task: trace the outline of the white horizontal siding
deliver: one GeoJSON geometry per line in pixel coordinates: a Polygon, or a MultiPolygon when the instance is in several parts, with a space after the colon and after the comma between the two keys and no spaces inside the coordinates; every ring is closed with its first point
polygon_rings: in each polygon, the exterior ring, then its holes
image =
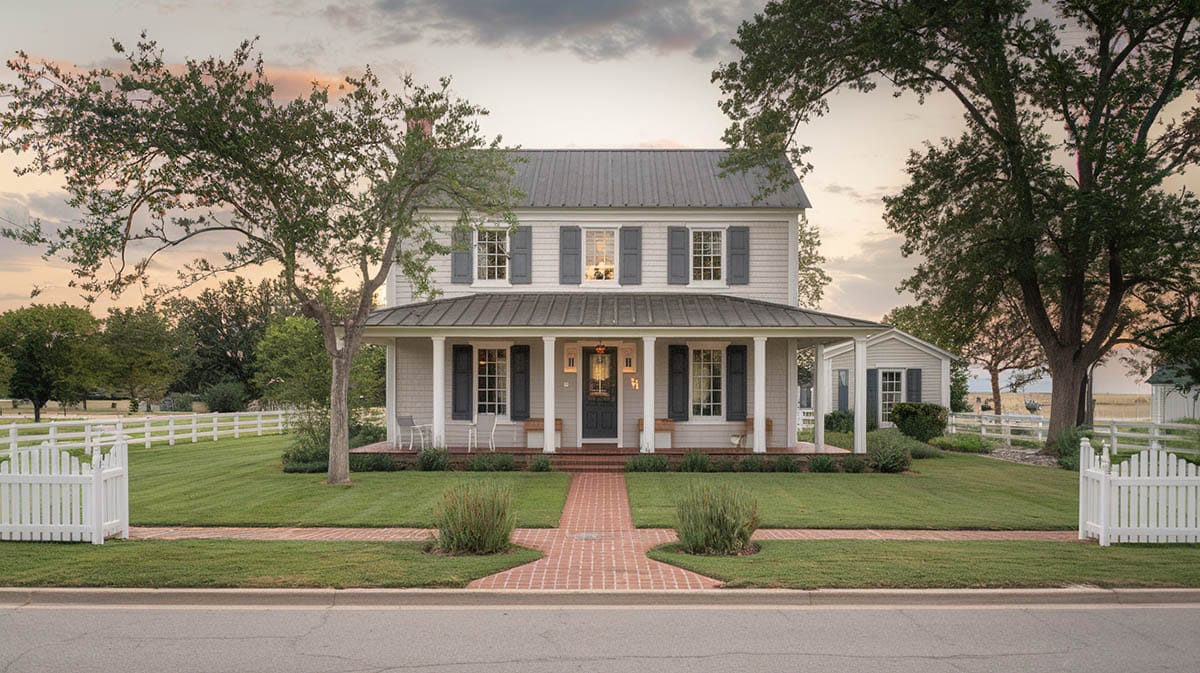
{"type": "MultiPolygon", "coordinates": [[[[918,368],[922,370],[921,401],[942,404],[942,382],[941,359],[923,350],[897,339],[888,339],[868,344],[867,351],[867,369],[909,369],[918,368]]],[[[831,411],[837,409],[837,371],[842,368],[849,371],[849,408],[853,408],[854,404],[856,383],[854,373],[854,354],[852,349],[837,355],[830,359],[829,396],[831,411]]]]}

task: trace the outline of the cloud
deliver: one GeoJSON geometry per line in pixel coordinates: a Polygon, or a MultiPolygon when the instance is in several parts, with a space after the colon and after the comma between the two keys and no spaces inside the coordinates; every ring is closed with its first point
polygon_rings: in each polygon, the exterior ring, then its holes
{"type": "Polygon", "coordinates": [[[827,310],[836,313],[877,320],[894,307],[912,302],[913,298],[906,293],[897,293],[897,288],[903,280],[911,274],[917,262],[916,258],[904,258],[900,251],[902,236],[888,234],[870,236],[864,239],[854,254],[829,259],[824,268],[833,279],[822,305],[827,310]]]}
{"type": "Polygon", "coordinates": [[[486,46],[513,46],[553,51],[570,51],[587,60],[619,59],[634,52],[685,53],[708,61],[731,49],[728,44],[741,21],[750,17],[761,3],[748,0],[378,0],[342,0],[321,10],[323,18],[351,32],[372,32],[380,44],[405,44],[424,39],[446,43],[472,42],[486,46]]]}
{"type": "Polygon", "coordinates": [[[830,184],[823,188],[825,192],[837,195],[845,196],[861,203],[873,205],[883,205],[883,198],[888,195],[895,193],[896,190],[885,186],[877,187],[869,192],[864,192],[850,186],[835,184],[830,184]]]}
{"type": "Polygon", "coordinates": [[[642,142],[636,144],[635,147],[639,148],[654,149],[688,149],[687,145],[672,139],[655,139],[642,142]]]}

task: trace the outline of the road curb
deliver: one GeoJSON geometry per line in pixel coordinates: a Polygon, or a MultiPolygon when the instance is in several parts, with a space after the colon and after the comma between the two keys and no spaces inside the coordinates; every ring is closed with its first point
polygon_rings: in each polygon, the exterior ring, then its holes
{"type": "Polygon", "coordinates": [[[1200,589],[1108,589],[1077,587],[1058,589],[841,590],[811,590],[601,591],[528,591],[428,589],[120,589],[0,588],[0,607],[102,606],[193,607],[401,608],[406,607],[690,607],[971,607],[1105,605],[1200,605],[1200,589]]]}

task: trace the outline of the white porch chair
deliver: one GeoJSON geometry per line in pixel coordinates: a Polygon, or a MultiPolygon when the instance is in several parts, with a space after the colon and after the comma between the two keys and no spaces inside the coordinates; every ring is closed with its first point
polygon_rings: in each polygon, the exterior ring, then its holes
{"type": "Polygon", "coordinates": [[[508,426],[511,431],[511,444],[516,444],[516,429],[521,423],[515,422],[508,420],[502,421],[495,416],[489,437],[489,448],[493,453],[496,449],[496,437],[497,429],[502,425],[508,426]]]}
{"type": "Polygon", "coordinates": [[[432,424],[416,424],[412,415],[396,415],[397,442],[402,449],[403,443],[401,433],[407,429],[409,439],[408,450],[414,450],[415,444],[415,439],[419,438],[422,449],[426,448],[426,439],[425,430],[432,432],[432,424]]]}

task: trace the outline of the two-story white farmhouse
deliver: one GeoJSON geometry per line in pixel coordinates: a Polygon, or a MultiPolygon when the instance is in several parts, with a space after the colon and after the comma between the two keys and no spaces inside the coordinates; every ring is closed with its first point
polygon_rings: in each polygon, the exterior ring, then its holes
{"type": "MultiPolygon", "coordinates": [[[[445,296],[416,304],[404,278],[393,275],[388,286],[389,307],[372,313],[366,339],[387,347],[388,442],[408,444],[408,425],[415,422],[437,446],[536,447],[551,453],[561,448],[726,450],[741,445],[757,451],[796,449],[796,349],[853,340],[859,380],[865,380],[865,338],[888,328],[877,323],[802,309],[797,306],[798,226],[810,204],[799,182],[756,201],[761,185],[747,174],[721,175],[721,150],[523,150],[516,180],[526,196],[516,211],[520,226],[479,231],[456,252],[434,262],[434,280],[445,296]],[[544,432],[544,419],[556,419],[553,432],[544,432]]],[[[854,449],[865,451],[865,418],[859,418],[854,449]]],[[[455,212],[426,212],[451,230],[455,212]]],[[[854,392],[863,398],[855,407],[866,408],[864,386],[854,392]]]]}

